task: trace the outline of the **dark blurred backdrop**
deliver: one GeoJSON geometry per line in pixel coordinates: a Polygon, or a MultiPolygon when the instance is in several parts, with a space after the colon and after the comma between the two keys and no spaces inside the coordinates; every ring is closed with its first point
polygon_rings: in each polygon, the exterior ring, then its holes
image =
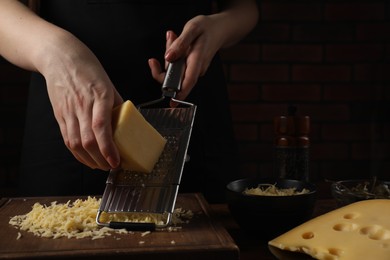
{"type": "MultiPolygon", "coordinates": [[[[315,1],[301,0],[263,0],[260,7],[261,15],[258,26],[248,37],[235,47],[221,52],[224,61],[228,80],[232,112],[241,158],[241,177],[250,177],[255,176],[266,177],[272,175],[273,143],[274,136],[273,117],[287,114],[287,105],[291,103],[297,105],[299,113],[310,116],[311,122],[310,172],[312,181],[317,182],[323,197],[329,196],[327,179],[332,180],[351,178],[365,178],[375,174],[384,179],[390,180],[390,1],[380,0],[319,0],[315,1]]],[[[23,131],[29,73],[17,68],[0,58],[0,196],[17,196],[15,189],[18,177],[18,167],[23,131]]]]}

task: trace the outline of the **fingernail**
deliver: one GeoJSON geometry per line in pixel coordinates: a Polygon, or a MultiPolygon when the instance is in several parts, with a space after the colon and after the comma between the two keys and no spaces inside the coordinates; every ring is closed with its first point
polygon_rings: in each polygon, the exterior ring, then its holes
{"type": "Polygon", "coordinates": [[[107,157],[107,161],[108,161],[110,165],[113,169],[118,167],[119,165],[119,161],[112,157],[113,156],[109,156],[107,157]]]}
{"type": "Polygon", "coordinates": [[[170,36],[170,31],[167,31],[166,34],[166,40],[169,40],[170,36]]]}
{"type": "Polygon", "coordinates": [[[173,61],[175,58],[175,53],[173,51],[169,50],[168,50],[165,55],[165,59],[169,61],[173,61]]]}

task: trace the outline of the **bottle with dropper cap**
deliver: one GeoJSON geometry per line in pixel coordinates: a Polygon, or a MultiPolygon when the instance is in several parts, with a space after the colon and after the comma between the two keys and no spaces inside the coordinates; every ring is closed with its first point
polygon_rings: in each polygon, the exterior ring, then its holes
{"type": "Polygon", "coordinates": [[[309,148],[310,142],[309,138],[310,124],[310,118],[307,116],[300,116],[295,114],[297,110],[296,106],[290,105],[288,108],[288,116],[283,116],[275,117],[274,122],[275,136],[274,150],[275,148],[274,159],[274,166],[275,176],[280,178],[300,180],[305,181],[309,181],[309,148]]]}

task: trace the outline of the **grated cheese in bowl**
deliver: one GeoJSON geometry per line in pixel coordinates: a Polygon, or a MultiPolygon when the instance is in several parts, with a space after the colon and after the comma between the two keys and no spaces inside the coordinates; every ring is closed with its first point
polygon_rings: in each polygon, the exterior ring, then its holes
{"type": "MultiPolygon", "coordinates": [[[[9,223],[23,231],[30,232],[37,236],[56,239],[60,237],[75,238],[81,238],[90,237],[93,239],[103,238],[111,235],[112,232],[121,233],[132,233],[124,229],[114,229],[106,227],[101,227],[97,225],[95,219],[101,200],[94,197],[88,197],[86,200],[78,199],[72,202],[60,203],[53,201],[49,206],[38,203],[33,204],[31,211],[24,215],[18,215],[11,218],[9,223]]],[[[115,221],[148,222],[157,223],[162,220],[161,215],[153,214],[144,214],[128,213],[112,214],[104,213],[103,217],[108,220],[115,221]]],[[[176,208],[172,216],[172,224],[178,224],[188,222],[192,215],[192,211],[176,208]]]]}
{"type": "Polygon", "coordinates": [[[269,196],[288,196],[295,195],[304,194],[309,192],[309,190],[304,188],[300,191],[297,191],[295,187],[293,188],[277,188],[276,185],[268,184],[262,184],[255,188],[246,188],[243,192],[243,194],[248,195],[269,196]]]}

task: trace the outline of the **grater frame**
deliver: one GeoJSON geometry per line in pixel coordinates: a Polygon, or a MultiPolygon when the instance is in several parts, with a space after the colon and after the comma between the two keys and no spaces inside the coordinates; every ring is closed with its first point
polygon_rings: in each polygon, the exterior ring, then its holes
{"type": "Polygon", "coordinates": [[[191,103],[175,99],[176,92],[181,89],[181,81],[184,72],[185,60],[180,60],[174,63],[170,63],[168,67],[166,76],[162,88],[162,98],[139,105],[138,109],[143,116],[167,141],[163,151],[159,159],[151,173],[144,173],[131,171],[120,169],[111,169],[106,182],[106,185],[96,217],[96,223],[100,226],[105,226],[113,228],[125,228],[129,230],[155,230],[155,228],[163,228],[170,224],[175,205],[188,148],[197,106],[191,103]],[[160,223],[118,222],[113,221],[105,222],[101,221],[102,212],[110,213],[137,213],[156,214],[165,220],[160,223]],[[161,107],[161,104],[168,100],[176,103],[178,107],[161,107]]]}

